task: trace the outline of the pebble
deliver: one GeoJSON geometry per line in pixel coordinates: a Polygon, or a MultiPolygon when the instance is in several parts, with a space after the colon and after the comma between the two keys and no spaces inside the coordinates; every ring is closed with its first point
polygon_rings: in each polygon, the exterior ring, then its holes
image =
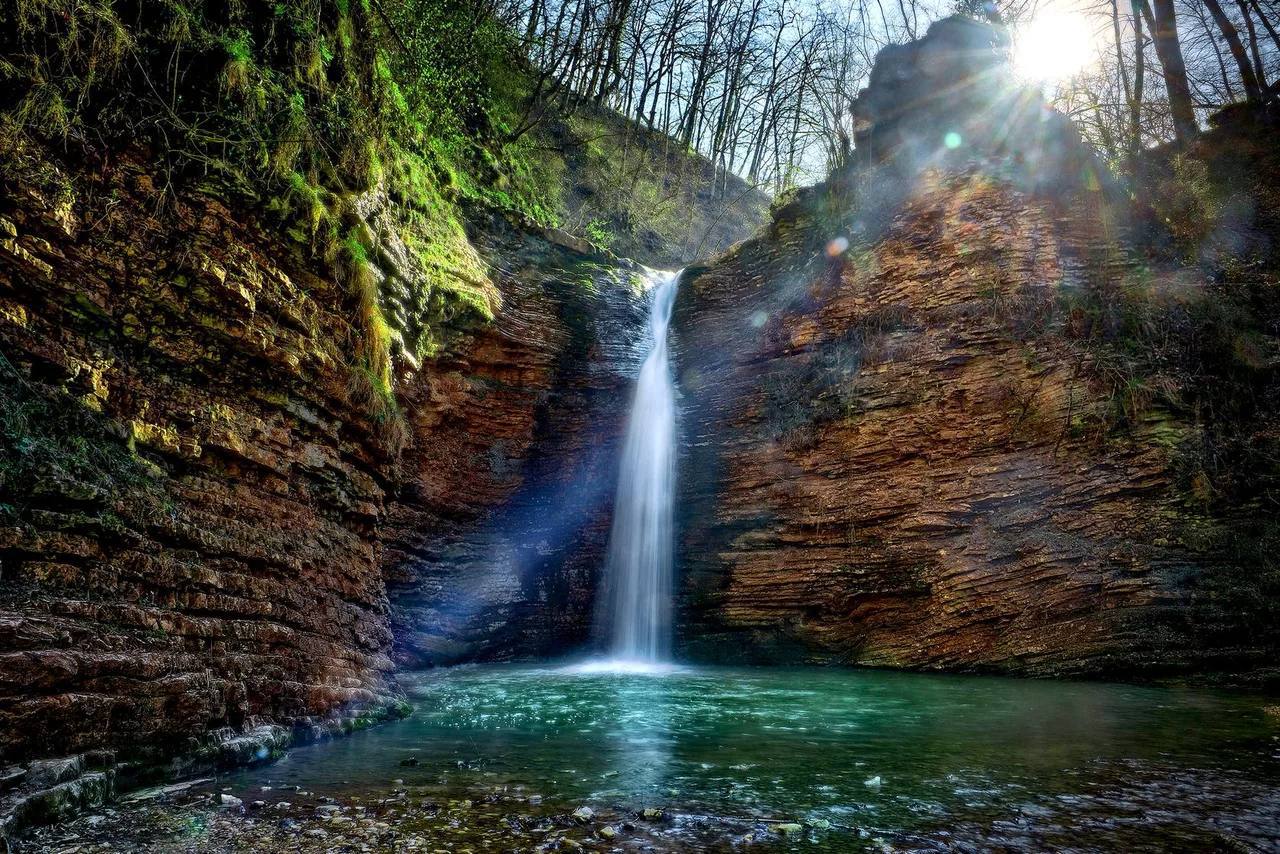
{"type": "Polygon", "coordinates": [[[581,823],[585,823],[591,821],[594,817],[595,813],[590,807],[584,806],[579,808],[572,813],[572,818],[581,823]]]}
{"type": "Polygon", "coordinates": [[[227,809],[241,808],[243,804],[242,800],[234,796],[223,793],[219,795],[218,802],[220,808],[227,809]]]}

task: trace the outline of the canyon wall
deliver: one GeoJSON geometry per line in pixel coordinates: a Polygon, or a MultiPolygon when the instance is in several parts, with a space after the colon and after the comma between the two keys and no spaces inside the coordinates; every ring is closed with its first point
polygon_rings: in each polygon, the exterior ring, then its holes
{"type": "Polygon", "coordinates": [[[385,501],[390,453],[367,416],[350,399],[344,347],[351,332],[340,286],[312,272],[291,249],[207,196],[173,200],[143,166],[127,163],[76,176],[77,191],[50,192],[38,185],[9,185],[1,208],[0,303],[5,399],[4,525],[0,526],[4,639],[0,670],[0,739],[7,759],[108,746],[149,746],[168,752],[219,726],[242,727],[258,718],[288,723],[385,705],[393,699],[387,605],[373,534],[385,501]]]}
{"type": "Polygon", "coordinates": [[[1111,343],[1090,334],[1138,306],[1175,312],[1204,296],[1205,280],[1197,270],[1151,271],[1131,242],[1125,211],[1071,125],[1013,82],[997,55],[998,30],[953,18],[913,45],[885,50],[856,106],[857,161],[778,209],[767,232],[688,276],[678,305],[675,331],[684,410],[680,505],[680,647],[695,660],[805,661],[1032,674],[1154,675],[1181,669],[1263,665],[1269,660],[1266,640],[1207,640],[1197,627],[1206,597],[1198,581],[1219,571],[1222,555],[1205,532],[1214,525],[1192,510],[1178,472],[1182,455],[1201,435],[1190,414],[1132,393],[1146,378],[1122,376],[1111,343]]]}
{"type": "MultiPolygon", "coordinates": [[[[109,747],[154,760],[195,749],[201,738],[272,723],[307,733],[359,724],[399,709],[392,667],[480,657],[527,656],[584,643],[589,629],[593,576],[606,534],[615,441],[643,312],[634,269],[494,219],[474,236],[493,266],[501,304],[492,323],[457,320],[445,325],[440,352],[420,367],[397,359],[397,418],[369,406],[367,382],[352,363],[358,312],[347,284],[293,243],[212,195],[168,193],[143,161],[125,159],[56,171],[49,183],[10,181],[0,206],[0,351],[4,358],[4,448],[0,484],[0,738],[5,761],[109,747]]],[[[393,303],[406,285],[380,257],[383,300],[393,323],[416,322],[393,303]]]]}
{"type": "Polygon", "coordinates": [[[484,255],[497,260],[505,306],[493,325],[467,335],[466,343],[440,359],[422,383],[408,391],[405,404],[413,434],[423,438],[405,452],[402,484],[384,525],[384,565],[392,598],[396,661],[409,667],[465,661],[569,654],[588,640],[595,603],[594,593],[608,537],[620,439],[633,380],[643,353],[644,309],[637,270],[575,254],[544,239],[493,226],[484,245],[484,255]]]}

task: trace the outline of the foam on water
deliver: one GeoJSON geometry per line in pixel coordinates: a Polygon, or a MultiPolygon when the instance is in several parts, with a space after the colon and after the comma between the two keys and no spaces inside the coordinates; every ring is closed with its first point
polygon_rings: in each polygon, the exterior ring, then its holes
{"type": "Polygon", "coordinates": [[[672,663],[630,659],[594,659],[564,667],[559,672],[568,674],[593,675],[621,674],[626,675],[665,675],[681,671],[681,667],[672,663]]]}

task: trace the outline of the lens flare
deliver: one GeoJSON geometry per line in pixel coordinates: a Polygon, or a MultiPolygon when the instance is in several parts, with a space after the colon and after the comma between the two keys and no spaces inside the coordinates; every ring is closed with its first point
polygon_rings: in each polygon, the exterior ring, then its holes
{"type": "Polygon", "coordinates": [[[1094,38],[1088,22],[1082,14],[1069,12],[1045,11],[1016,31],[1013,64],[1018,74],[1029,81],[1053,83],[1066,80],[1086,67],[1094,56],[1094,38]]]}

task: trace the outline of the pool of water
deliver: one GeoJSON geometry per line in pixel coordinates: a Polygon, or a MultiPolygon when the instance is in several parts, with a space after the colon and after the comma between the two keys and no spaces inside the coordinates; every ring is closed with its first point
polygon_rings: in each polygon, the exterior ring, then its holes
{"type": "Polygon", "coordinates": [[[278,764],[237,773],[226,782],[240,788],[294,786],[325,794],[375,793],[393,786],[425,786],[460,792],[511,786],[567,803],[635,810],[658,807],[681,815],[807,826],[801,845],[837,851],[877,845],[904,850],[1004,849],[1159,850],[1241,844],[1262,850],[1280,850],[1280,718],[1263,698],[1173,688],[829,669],[672,668],[653,673],[531,666],[472,666],[408,675],[404,682],[416,711],[409,719],[293,752],[278,764]]]}

